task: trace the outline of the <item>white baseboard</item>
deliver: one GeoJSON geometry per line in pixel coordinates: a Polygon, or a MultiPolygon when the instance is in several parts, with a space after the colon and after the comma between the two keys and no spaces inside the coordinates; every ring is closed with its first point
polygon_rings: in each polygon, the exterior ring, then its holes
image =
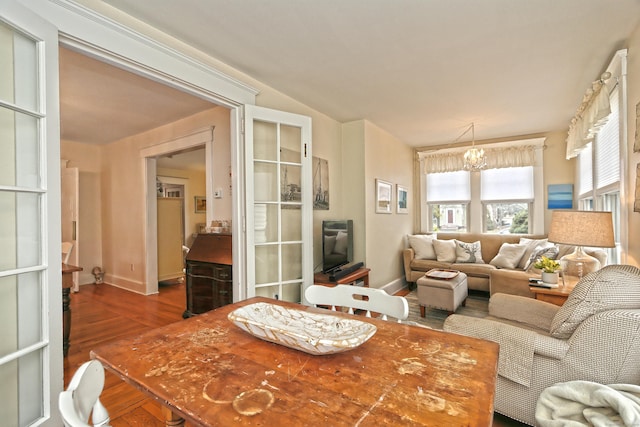
{"type": "Polygon", "coordinates": [[[402,290],[408,287],[407,282],[403,279],[405,278],[398,278],[380,287],[380,289],[382,289],[386,292],[391,295],[393,295],[402,290]]]}

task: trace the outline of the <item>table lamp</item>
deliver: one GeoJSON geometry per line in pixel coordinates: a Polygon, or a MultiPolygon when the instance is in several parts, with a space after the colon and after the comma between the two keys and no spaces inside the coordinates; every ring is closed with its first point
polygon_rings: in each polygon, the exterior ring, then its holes
{"type": "Polygon", "coordinates": [[[576,249],[573,253],[563,256],[560,260],[563,265],[563,274],[580,277],[600,268],[600,262],[595,258],[585,253],[583,247],[614,247],[615,243],[611,212],[593,211],[559,210],[553,210],[550,228],[547,241],[560,244],[575,245],[576,249]]]}

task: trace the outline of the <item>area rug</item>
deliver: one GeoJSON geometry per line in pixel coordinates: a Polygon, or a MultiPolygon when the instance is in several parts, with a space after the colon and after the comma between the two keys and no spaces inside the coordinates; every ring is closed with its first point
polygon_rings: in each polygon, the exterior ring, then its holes
{"type": "MultiPolygon", "coordinates": [[[[435,329],[442,329],[444,321],[449,315],[447,311],[430,308],[426,308],[425,318],[420,317],[420,309],[417,298],[417,292],[414,290],[405,296],[409,304],[409,314],[408,321],[415,322],[429,327],[435,329]]],[[[480,292],[475,292],[471,291],[467,299],[465,306],[461,306],[456,310],[456,314],[460,314],[473,317],[481,318],[488,316],[488,304],[489,298],[488,294],[480,292]]]]}

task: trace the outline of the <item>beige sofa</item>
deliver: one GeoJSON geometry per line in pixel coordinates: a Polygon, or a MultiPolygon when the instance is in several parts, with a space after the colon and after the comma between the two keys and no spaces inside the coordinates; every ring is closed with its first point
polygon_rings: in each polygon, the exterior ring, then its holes
{"type": "MultiPolygon", "coordinates": [[[[427,271],[434,268],[452,269],[461,271],[467,274],[468,288],[472,290],[476,290],[488,292],[492,295],[496,293],[503,293],[533,298],[535,296],[529,290],[528,282],[530,277],[539,277],[538,273],[531,271],[525,271],[521,268],[508,269],[504,268],[498,268],[488,263],[497,256],[504,243],[519,243],[521,238],[538,240],[547,238],[543,235],[478,234],[472,233],[446,233],[433,234],[439,240],[448,240],[455,239],[466,243],[480,242],[483,263],[451,263],[428,259],[416,259],[414,250],[410,246],[403,250],[403,260],[406,279],[410,286],[427,271]]],[[[584,250],[589,254],[598,258],[602,265],[606,265],[606,253],[602,250],[584,250]]],[[[575,247],[566,245],[559,245],[558,258],[573,251],[575,247]]]]}

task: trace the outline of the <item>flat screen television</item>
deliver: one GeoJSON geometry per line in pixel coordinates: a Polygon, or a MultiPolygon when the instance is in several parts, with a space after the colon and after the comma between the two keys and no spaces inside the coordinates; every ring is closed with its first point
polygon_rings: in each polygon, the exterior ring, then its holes
{"type": "Polygon", "coordinates": [[[322,224],[323,249],[322,268],[322,273],[329,273],[339,271],[340,267],[353,262],[353,220],[325,220],[322,224]]]}

